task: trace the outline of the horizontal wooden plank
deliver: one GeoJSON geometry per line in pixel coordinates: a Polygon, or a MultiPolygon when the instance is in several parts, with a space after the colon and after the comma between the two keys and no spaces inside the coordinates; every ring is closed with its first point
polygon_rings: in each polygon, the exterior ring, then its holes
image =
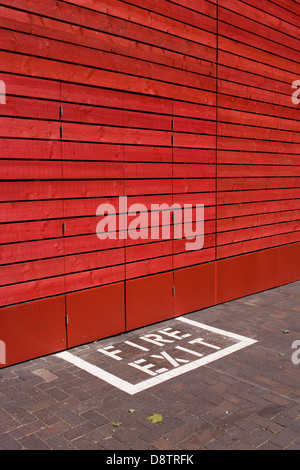
{"type": "Polygon", "coordinates": [[[62,222],[59,220],[54,220],[50,221],[40,221],[26,222],[3,224],[0,225],[0,244],[7,244],[26,241],[47,239],[48,238],[59,238],[62,234],[62,222]]]}
{"type": "Polygon", "coordinates": [[[22,263],[31,260],[35,260],[63,256],[65,252],[64,249],[64,242],[62,238],[56,238],[58,239],[44,240],[39,240],[31,242],[17,243],[6,245],[1,245],[0,262],[1,265],[17,263],[22,263]]]}
{"type": "Polygon", "coordinates": [[[10,160],[0,160],[0,169],[1,179],[6,180],[22,180],[18,183],[21,187],[21,182],[27,180],[32,180],[36,179],[41,180],[45,179],[49,180],[54,179],[62,179],[62,162],[58,161],[44,161],[16,160],[18,161],[10,160]]]}
{"type": "Polygon", "coordinates": [[[289,130],[295,132],[299,132],[299,122],[291,119],[283,119],[279,117],[275,116],[266,116],[261,114],[255,113],[248,113],[243,111],[223,109],[220,109],[218,113],[219,121],[225,123],[236,123],[240,125],[249,126],[257,126],[265,128],[275,129],[280,130],[289,130]]]}
{"type": "Polygon", "coordinates": [[[177,4],[188,8],[216,19],[217,8],[216,4],[217,0],[208,1],[204,0],[200,3],[196,0],[172,0],[172,3],[176,3],[177,4]]]}
{"type": "MultiPolygon", "coordinates": [[[[16,201],[48,199],[61,199],[63,196],[62,190],[62,186],[61,182],[57,181],[48,181],[46,185],[45,182],[37,181],[22,181],[18,182],[12,181],[1,181],[0,188],[0,198],[1,202],[16,201]]],[[[0,169],[1,167],[1,161],[0,163],[0,169]]]]}
{"type": "Polygon", "coordinates": [[[43,100],[39,99],[17,97],[13,96],[9,96],[6,100],[6,105],[0,107],[0,116],[16,117],[20,118],[26,117],[34,119],[59,120],[60,118],[60,104],[59,102],[43,100]]]}
{"type": "Polygon", "coordinates": [[[117,282],[125,280],[125,269],[124,265],[119,265],[121,266],[116,266],[92,270],[87,271],[78,273],[70,274],[65,276],[65,292],[74,292],[78,290],[91,288],[103,285],[106,285],[117,282]]]}
{"type": "MultiPolygon", "coordinates": [[[[277,13],[273,6],[270,5],[269,13],[264,9],[263,9],[261,4],[257,1],[256,4],[245,3],[238,0],[222,0],[222,5],[221,9],[232,10],[243,17],[248,18],[255,21],[255,22],[259,23],[258,28],[262,25],[268,27],[268,30],[275,31],[280,31],[280,32],[294,37],[295,39],[297,36],[297,26],[294,26],[290,23],[284,20],[281,14],[278,16],[275,14],[277,13]]],[[[293,8],[296,8],[295,4],[293,2],[293,8]]]]}
{"type": "Polygon", "coordinates": [[[255,133],[251,140],[251,138],[245,138],[239,137],[236,138],[232,137],[222,136],[218,137],[218,149],[221,150],[241,151],[252,152],[263,152],[283,154],[299,154],[299,144],[295,142],[288,142],[264,140],[254,140],[255,133]]]}
{"type": "Polygon", "coordinates": [[[136,162],[140,163],[145,162],[160,162],[171,163],[173,158],[173,149],[170,147],[146,146],[138,146],[124,145],[122,149],[123,149],[123,157],[125,162],[136,162]]]}
{"type": "Polygon", "coordinates": [[[211,120],[216,121],[217,117],[217,110],[215,106],[207,105],[199,105],[195,103],[187,103],[177,100],[173,100],[172,105],[172,112],[173,116],[179,116],[207,120],[211,120]]]}
{"type": "Polygon", "coordinates": [[[285,8],[283,4],[287,5],[287,2],[284,0],[281,2],[276,1],[272,2],[264,2],[263,4],[257,0],[251,0],[251,5],[256,8],[275,17],[282,22],[286,21],[288,23],[295,26],[298,26],[298,18],[294,11],[298,6],[293,4],[293,9],[291,9],[290,1],[288,4],[288,9],[285,8]],[[274,3],[277,5],[274,7],[274,3]]]}
{"type": "Polygon", "coordinates": [[[63,107],[63,121],[67,121],[79,123],[92,124],[98,124],[111,126],[128,127],[134,127],[143,129],[164,130],[172,131],[172,120],[171,116],[162,116],[157,114],[153,114],[115,109],[80,105],[65,104],[63,107]]]}
{"type": "Polygon", "coordinates": [[[271,237],[267,237],[254,240],[244,241],[240,242],[230,245],[225,245],[217,248],[217,259],[225,258],[239,255],[244,253],[248,253],[261,250],[267,249],[272,247],[286,245],[290,243],[294,243],[300,241],[300,231],[296,232],[292,232],[287,234],[276,235],[271,237]]]}
{"type": "Polygon", "coordinates": [[[64,216],[64,203],[60,200],[52,201],[33,201],[11,202],[4,202],[0,204],[0,223],[11,222],[32,221],[52,219],[63,218],[64,216]]]}
{"type": "Polygon", "coordinates": [[[214,248],[203,249],[194,251],[186,251],[176,255],[174,255],[173,265],[174,269],[178,269],[190,266],[202,264],[210,262],[216,260],[216,249],[214,248]]]}
{"type": "MultiPolygon", "coordinates": [[[[124,185],[123,194],[126,194],[128,196],[139,196],[140,198],[146,195],[160,194],[162,199],[166,195],[171,194],[173,189],[173,179],[163,179],[128,179],[124,181],[124,185]]],[[[184,183],[183,181],[179,188],[184,188],[184,183]]]]}
{"type": "Polygon", "coordinates": [[[239,204],[224,205],[218,207],[218,219],[224,218],[235,217],[235,216],[239,217],[244,215],[263,214],[263,213],[284,211],[297,210],[299,207],[299,200],[295,199],[289,200],[282,200],[270,201],[258,202],[239,204]]]}
{"type": "Polygon", "coordinates": [[[15,160],[19,159],[48,160],[61,160],[61,142],[57,141],[44,140],[20,139],[16,139],[12,138],[0,138],[0,157],[4,159],[11,159],[15,160]]]}
{"type": "MultiPolygon", "coordinates": [[[[218,11],[218,16],[219,20],[228,24],[240,27],[247,31],[271,41],[287,46],[288,48],[299,49],[299,39],[297,39],[296,28],[290,24],[286,25],[282,19],[276,18],[239,1],[233,0],[232,2],[228,0],[224,0],[218,11]],[[285,34],[281,31],[281,27],[287,34],[285,34]],[[282,22],[284,26],[280,26],[282,22]]],[[[276,13],[275,8],[272,13],[276,13]]]]}
{"type": "Polygon", "coordinates": [[[65,293],[65,287],[64,276],[59,277],[44,279],[6,286],[0,287],[1,302],[1,306],[5,306],[12,305],[42,298],[51,297],[65,293]]]}
{"type": "Polygon", "coordinates": [[[296,144],[300,142],[300,132],[287,131],[279,129],[275,129],[263,128],[259,127],[259,123],[255,126],[250,125],[244,126],[240,124],[223,123],[221,122],[218,126],[218,132],[219,136],[236,136],[242,138],[246,138],[256,140],[263,140],[285,142],[296,143],[296,144]]]}
{"type": "MultiPolygon", "coordinates": [[[[183,254],[187,251],[195,251],[200,251],[196,245],[197,243],[195,238],[191,240],[184,238],[180,242],[179,244],[179,240],[164,240],[157,243],[152,242],[151,246],[151,250],[153,250],[153,257],[149,256],[150,245],[138,245],[135,247],[130,248],[126,248],[126,253],[130,260],[126,264],[126,268],[130,269],[130,264],[135,263],[139,263],[143,261],[149,261],[149,263],[153,262],[157,263],[160,259],[169,258],[183,254]],[[190,248],[187,250],[187,245],[190,248]]],[[[208,247],[215,247],[216,241],[215,235],[207,235],[206,237],[207,247],[202,249],[211,249],[208,247]]]]}
{"type": "Polygon", "coordinates": [[[139,261],[134,263],[130,263],[126,265],[126,280],[147,276],[153,274],[161,273],[163,272],[172,271],[173,267],[173,256],[166,256],[156,259],[139,261]]]}
{"type": "MultiPolygon", "coordinates": [[[[276,153],[267,152],[267,153],[256,152],[242,151],[228,151],[218,150],[218,164],[225,164],[254,165],[260,164],[263,165],[280,165],[284,166],[288,165],[292,165],[296,166],[300,165],[300,154],[276,153]]],[[[266,168],[267,174],[269,173],[266,168]]],[[[295,146],[295,151],[297,148],[295,146]]]]}
{"type": "Polygon", "coordinates": [[[299,5],[294,5],[293,1],[292,4],[290,0],[283,0],[282,2],[277,0],[274,0],[274,4],[276,4],[276,8],[280,7],[279,8],[280,14],[279,12],[280,17],[282,13],[282,9],[285,9],[284,13],[285,15],[284,16],[289,23],[293,23],[293,18],[296,22],[296,26],[298,24],[297,19],[297,15],[299,15],[300,13],[300,9],[299,5]]]}
{"type": "Polygon", "coordinates": [[[300,221],[287,222],[278,224],[260,226],[237,230],[230,232],[219,233],[217,237],[218,242],[218,246],[240,242],[241,241],[257,239],[276,235],[289,233],[298,231],[299,233],[300,227],[300,221]]]}
{"type": "Polygon", "coordinates": [[[65,256],[65,273],[80,272],[111,266],[122,265],[125,261],[125,251],[123,247],[118,249],[97,251],[92,253],[86,253],[69,256],[65,256]]]}
{"type": "Polygon", "coordinates": [[[19,284],[30,281],[46,278],[58,276],[63,276],[65,273],[64,261],[63,258],[55,258],[51,259],[34,261],[29,261],[19,264],[12,264],[0,267],[1,278],[0,285],[3,286],[7,286],[15,284],[19,284]]]}
{"type": "Polygon", "coordinates": [[[220,178],[217,183],[218,191],[237,191],[261,189],[268,189],[291,188],[299,188],[299,178],[290,176],[291,177],[280,177],[274,178],[270,177],[260,177],[256,178],[250,177],[230,178],[220,178]]]}
{"type": "Polygon", "coordinates": [[[173,182],[173,194],[188,193],[194,193],[202,191],[205,192],[215,192],[217,187],[215,178],[204,177],[206,178],[184,179],[178,179],[173,182]]]}
{"type": "MultiPolygon", "coordinates": [[[[92,17],[92,23],[94,27],[91,27],[91,22],[86,18],[83,26],[82,15],[82,11],[72,18],[72,23],[66,23],[66,14],[63,21],[58,21],[54,19],[46,18],[31,13],[30,19],[30,23],[26,22],[26,13],[14,10],[0,6],[0,13],[2,20],[2,27],[6,29],[30,34],[30,35],[53,39],[67,43],[91,48],[97,50],[101,50],[146,61],[177,68],[181,71],[183,63],[185,70],[192,72],[202,74],[208,76],[215,76],[215,67],[213,55],[210,63],[208,60],[198,59],[199,51],[197,52],[195,57],[178,52],[176,46],[171,45],[173,50],[169,50],[162,48],[159,39],[153,42],[152,36],[148,32],[149,37],[148,44],[145,43],[145,33],[143,38],[138,34],[139,40],[133,39],[136,35],[133,30],[131,35],[125,30],[122,38],[115,30],[113,45],[111,41],[111,36],[107,31],[111,26],[111,22],[108,22],[106,15],[100,15],[100,21],[95,22],[95,13],[92,17]],[[108,23],[106,28],[102,23],[108,23]],[[47,28],[44,27],[46,22],[47,28]]],[[[197,45],[199,49],[203,49],[202,57],[206,57],[209,50],[206,46],[197,45]]],[[[168,35],[170,39],[178,43],[178,39],[168,35]]],[[[127,24],[131,30],[135,24],[127,24]]],[[[111,20],[119,22],[115,17],[111,20]]],[[[48,14],[55,15],[52,11],[48,14]]],[[[157,36],[163,36],[159,32],[157,36]]],[[[188,49],[184,48],[183,43],[181,49],[188,49]]],[[[136,25],[135,29],[140,29],[136,25]]],[[[189,43],[193,47],[193,43],[189,43]]]]}
{"type": "Polygon", "coordinates": [[[3,29],[0,28],[0,38],[2,49],[11,52],[16,52],[22,54],[28,54],[28,50],[33,55],[37,57],[55,60],[72,64],[76,64],[80,63],[83,66],[91,67],[91,69],[104,69],[108,71],[142,77],[150,78],[164,82],[206,90],[213,92],[216,91],[216,79],[213,77],[202,76],[186,70],[177,69],[158,64],[148,62],[108,52],[71,44],[66,44],[62,42],[48,39],[46,44],[45,39],[40,37],[3,29]]]}
{"type": "MultiPolygon", "coordinates": [[[[142,7],[146,10],[165,16],[167,18],[171,18],[181,22],[187,25],[189,25],[209,31],[213,33],[217,32],[216,22],[216,18],[213,18],[208,15],[204,15],[186,8],[184,6],[173,3],[170,5],[169,3],[155,0],[144,0],[142,7]]],[[[129,5],[134,5],[138,7],[141,7],[139,0],[128,0],[125,2],[129,5]]]]}
{"type": "MultiPolygon", "coordinates": [[[[244,86],[248,85],[249,87],[252,85],[256,86],[260,83],[271,84],[270,80],[274,81],[273,87],[280,87],[280,82],[286,85],[286,89],[280,88],[285,94],[288,89],[288,85],[292,83],[295,75],[295,71],[286,70],[280,67],[279,64],[273,64],[268,62],[264,63],[261,61],[256,61],[250,56],[241,57],[237,54],[232,53],[230,49],[221,49],[218,56],[220,66],[226,81],[231,76],[236,77],[236,82],[243,85],[242,78],[243,76],[248,78],[249,84],[245,81],[244,86]],[[255,76],[253,76],[253,69],[255,66],[255,76]]],[[[272,91],[272,87],[269,86],[269,91],[272,91]]],[[[266,97],[267,93],[268,89],[265,85],[266,91],[266,97]]],[[[219,90],[220,88],[220,81],[219,83],[219,90]]]]}
{"type": "Polygon", "coordinates": [[[228,231],[238,231],[238,230],[250,227],[257,227],[265,225],[269,225],[278,224],[285,222],[295,221],[298,222],[299,220],[299,212],[296,208],[295,210],[285,211],[275,211],[275,212],[241,216],[237,215],[230,218],[220,219],[216,220],[217,231],[218,233],[228,231]]]}
{"type": "MultiPolygon", "coordinates": [[[[288,72],[298,74],[298,65],[296,61],[296,52],[294,58],[289,59],[275,55],[274,50],[273,52],[267,51],[263,48],[263,40],[261,47],[264,49],[259,49],[252,45],[245,44],[241,42],[240,43],[241,39],[238,35],[237,40],[227,38],[220,35],[219,38],[219,49],[226,52],[229,51],[237,56],[245,57],[246,58],[251,57],[252,62],[259,62],[288,72]]],[[[229,61],[228,65],[233,66],[229,61]]]]}
{"type": "Polygon", "coordinates": [[[67,142],[61,141],[61,153],[64,160],[87,161],[123,161],[124,149],[122,144],[105,144],[101,143],[79,142],[67,142]]]}
{"type": "MultiPolygon", "coordinates": [[[[141,178],[172,178],[172,166],[168,163],[150,163],[146,162],[140,163],[132,163],[126,162],[128,163],[124,163],[124,178],[129,178],[134,180],[141,178]]],[[[135,181],[131,181],[131,185],[135,185],[135,181]]]]}
{"type": "MultiPolygon", "coordinates": [[[[156,113],[172,115],[172,102],[166,99],[154,96],[141,95],[128,93],[124,91],[106,89],[101,87],[94,87],[90,86],[76,85],[69,83],[61,83],[61,95],[62,101],[69,103],[75,103],[85,105],[122,109],[137,111],[142,111],[150,113],[156,113]]],[[[67,103],[63,106],[67,107],[67,103]]],[[[199,109],[203,109],[200,105],[199,109]]]]}
{"type": "Polygon", "coordinates": [[[198,205],[211,206],[215,206],[216,202],[216,196],[215,192],[205,193],[198,192],[198,193],[176,194],[173,198],[173,203],[180,204],[182,208],[185,204],[189,204],[195,207],[198,205]]]}
{"type": "Polygon", "coordinates": [[[2,306],[12,305],[32,300],[50,297],[68,292],[73,292],[78,290],[112,283],[124,280],[125,276],[124,266],[115,266],[106,268],[98,269],[81,273],[69,274],[66,276],[62,276],[32,281],[23,283],[0,287],[1,302],[2,306]]]}
{"type": "Polygon", "coordinates": [[[150,262],[156,258],[159,258],[167,256],[171,257],[173,253],[173,240],[165,240],[154,243],[154,242],[149,245],[149,243],[145,244],[137,244],[133,246],[126,247],[126,264],[128,264],[146,259],[150,262]]]}
{"type": "Polygon", "coordinates": [[[199,134],[179,133],[175,133],[173,142],[175,147],[191,148],[214,149],[216,148],[216,136],[204,134],[199,134]]]}
{"type": "Polygon", "coordinates": [[[174,147],[173,150],[173,161],[179,163],[179,162],[186,163],[207,163],[216,164],[216,160],[217,156],[216,150],[201,149],[197,148],[178,148],[174,147]]]}
{"type": "MultiPolygon", "coordinates": [[[[290,107],[290,103],[284,98],[285,105],[281,106],[269,102],[259,101],[254,100],[253,97],[248,95],[250,98],[243,98],[239,96],[231,96],[220,94],[218,95],[219,113],[227,112],[225,108],[230,110],[234,110],[257,114],[269,117],[269,116],[277,118],[283,118],[286,120],[298,120],[299,115],[298,110],[295,106],[290,107]]],[[[262,99],[266,99],[265,95],[261,95],[262,99]]],[[[277,104],[277,97],[275,101],[277,104]]],[[[244,94],[247,96],[247,93],[244,94]]]]}
{"type": "MultiPolygon", "coordinates": [[[[105,42],[104,35],[108,34],[126,38],[127,40],[145,43],[145,38],[148,38],[148,43],[160,49],[162,54],[167,55],[169,50],[181,53],[188,56],[193,56],[197,58],[205,58],[215,63],[216,54],[214,49],[206,44],[201,44],[170,34],[169,30],[163,31],[146,26],[115,16],[79,7],[72,3],[58,3],[53,0],[42,3],[41,1],[35,2],[32,0],[18,0],[18,6],[23,10],[30,13],[32,23],[43,26],[47,23],[52,31],[59,30],[59,33],[69,31],[72,38],[68,40],[72,42],[78,41],[78,37],[83,36],[85,40],[90,37],[100,39],[102,34],[103,43],[105,42]],[[53,19],[58,19],[58,24],[53,25],[53,19]],[[39,14],[48,18],[37,16],[31,13],[39,14]],[[52,21],[48,22],[51,17],[52,21]]],[[[111,41],[106,39],[108,50],[113,50],[111,41]]],[[[2,5],[11,5],[9,0],[3,0],[2,5]]],[[[19,19],[24,22],[24,16],[19,19]]],[[[129,47],[126,43],[127,47],[127,55],[129,47]]],[[[18,11],[18,18],[21,13],[18,11]]],[[[118,54],[122,51],[117,50],[118,54]]],[[[25,22],[27,18],[25,13],[25,22]]],[[[42,35],[45,34],[45,29],[42,35]]]]}
{"type": "MultiPolygon", "coordinates": [[[[1,178],[4,180],[20,180],[18,188],[22,189],[22,182],[26,180],[62,180],[66,179],[79,180],[96,179],[100,180],[99,193],[101,188],[105,189],[106,196],[108,190],[105,188],[103,180],[109,179],[136,178],[170,178],[172,174],[171,168],[168,164],[160,163],[146,163],[139,165],[132,163],[128,163],[124,166],[121,162],[82,162],[78,161],[74,162],[44,161],[22,161],[0,160],[0,166],[1,178]]],[[[198,171],[201,175],[201,167],[195,165],[195,177],[198,177],[198,171]]],[[[112,184],[107,183],[106,188],[111,187],[115,193],[115,190],[112,184]]],[[[86,192],[88,193],[90,183],[86,182],[86,192]]],[[[182,165],[183,173],[182,178],[186,174],[182,165]]],[[[55,188],[60,188],[57,183],[55,188]]],[[[206,175],[205,169],[202,174],[206,175]]],[[[75,189],[76,183],[73,184],[75,189]]],[[[61,189],[59,194],[62,195],[61,189]]],[[[204,168],[208,167],[207,164],[204,168]]],[[[29,187],[28,185],[23,187],[29,187]]]]}
{"type": "Polygon", "coordinates": [[[62,163],[63,171],[63,178],[68,179],[73,179],[77,180],[84,179],[123,179],[123,164],[120,162],[80,162],[82,161],[70,162],[66,161],[62,163]]]}
{"type": "Polygon", "coordinates": [[[274,63],[279,56],[285,59],[283,60],[288,60],[295,61],[297,56],[297,48],[292,49],[293,46],[291,42],[289,46],[281,44],[278,40],[276,43],[270,40],[270,38],[262,37],[255,33],[246,31],[244,28],[244,22],[243,18],[239,18],[238,24],[227,24],[222,21],[222,12],[220,12],[218,27],[219,36],[223,36],[258,49],[267,52],[271,53],[274,58],[274,63]]]}
{"type": "MultiPolygon", "coordinates": [[[[92,257],[94,253],[105,251],[110,253],[111,258],[111,265],[118,264],[114,262],[114,257],[115,249],[117,253],[125,247],[125,241],[118,236],[119,233],[116,233],[116,239],[110,239],[108,238],[101,240],[96,235],[98,227],[97,225],[100,219],[92,221],[94,222],[87,229],[93,233],[86,235],[82,235],[70,237],[71,236],[66,236],[64,240],[65,242],[65,255],[68,256],[70,255],[75,256],[90,252],[92,257]]],[[[68,225],[68,232],[71,232],[69,221],[65,224],[68,225]]],[[[80,226],[80,220],[79,223],[80,226]]],[[[78,232],[78,226],[77,229],[78,232]]]]}
{"type": "MultiPolygon", "coordinates": [[[[141,180],[139,185],[136,181],[133,188],[129,180],[126,185],[124,181],[119,179],[97,180],[63,181],[45,181],[2,181],[0,187],[0,197],[2,202],[22,201],[73,198],[89,198],[115,196],[121,196],[125,194],[141,194],[172,193],[172,180],[165,181],[160,179],[152,180],[141,180]]],[[[212,184],[203,185],[203,189],[209,190],[212,188],[212,184]]],[[[180,186],[181,192],[185,189],[184,182],[180,186]]],[[[195,182],[195,189],[198,187],[195,182]]]]}
{"type": "Polygon", "coordinates": [[[174,131],[177,132],[192,133],[209,134],[216,135],[217,127],[216,122],[207,121],[199,119],[183,118],[175,117],[173,121],[174,123],[174,131]]]}
{"type": "Polygon", "coordinates": [[[228,191],[224,192],[218,191],[217,196],[217,200],[218,204],[231,204],[239,203],[252,202],[275,201],[279,199],[300,199],[300,187],[293,187],[295,188],[273,189],[258,189],[254,190],[232,191],[228,191]]]}
{"type": "MultiPolygon", "coordinates": [[[[17,75],[6,73],[1,72],[1,79],[6,83],[7,105],[9,105],[12,101],[12,96],[17,95],[20,97],[25,97],[33,99],[38,98],[38,99],[53,100],[59,101],[61,96],[60,83],[58,82],[45,80],[37,78],[24,75],[17,75]]],[[[9,10],[15,14],[16,14],[16,10],[9,10]]],[[[17,74],[19,71],[16,70],[17,74]]],[[[1,6],[0,9],[1,12],[1,6]]]]}
{"type": "Polygon", "coordinates": [[[172,167],[173,169],[173,178],[214,178],[216,175],[216,169],[215,165],[207,164],[178,164],[174,163],[172,167]]]}
{"type": "Polygon", "coordinates": [[[21,69],[27,70],[30,75],[55,80],[60,80],[109,88],[147,94],[162,97],[177,99],[180,95],[182,100],[203,104],[207,104],[215,106],[216,100],[215,93],[193,88],[185,87],[174,84],[166,83],[152,79],[131,76],[129,81],[127,75],[99,69],[92,69],[78,65],[70,64],[52,60],[4,52],[0,52],[0,58],[3,72],[15,73],[21,69]]]}
{"type": "MultiPolygon", "coordinates": [[[[251,108],[253,112],[257,109],[260,110],[260,102],[269,105],[274,105],[284,107],[288,110],[289,107],[295,110],[291,99],[291,95],[277,93],[256,87],[251,86],[246,83],[242,84],[224,80],[220,79],[219,83],[219,87],[220,93],[224,94],[225,96],[229,95],[234,98],[243,98],[247,97],[249,101],[248,106],[252,104],[251,108]]],[[[286,85],[286,91],[290,90],[290,85],[286,85]]],[[[253,63],[252,66],[253,69],[253,63]]]]}
{"type": "Polygon", "coordinates": [[[66,3],[71,3],[103,13],[120,18],[155,29],[160,31],[167,32],[171,29],[172,33],[177,36],[212,47],[216,46],[216,35],[207,31],[202,31],[192,26],[186,24],[182,24],[178,21],[168,18],[167,18],[155,13],[150,13],[141,8],[122,3],[118,0],[111,0],[108,6],[106,1],[82,0],[76,0],[72,1],[66,0],[66,3]]]}
{"type": "Polygon", "coordinates": [[[269,165],[259,164],[240,164],[224,165],[222,164],[218,165],[218,178],[235,177],[289,177],[300,176],[300,169],[299,165],[295,166],[291,165],[284,165],[284,158],[281,163],[282,164],[274,165],[273,166],[271,161],[269,165]]]}
{"type": "Polygon", "coordinates": [[[163,146],[171,146],[171,133],[166,131],[156,131],[144,129],[121,128],[105,126],[82,124],[64,123],[63,128],[63,136],[64,140],[69,141],[83,140],[81,136],[84,136],[84,142],[94,142],[113,143],[117,144],[124,143],[131,145],[144,145],[148,146],[153,144],[163,146]]]}
{"type": "Polygon", "coordinates": [[[43,121],[31,119],[22,119],[6,117],[2,117],[1,120],[0,133],[0,137],[11,138],[18,138],[39,139],[58,140],[60,137],[60,123],[53,121],[43,121]]]}
{"type": "Polygon", "coordinates": [[[215,248],[202,249],[204,250],[186,252],[171,256],[166,256],[158,259],[148,260],[131,263],[126,265],[126,279],[132,279],[149,275],[181,268],[184,267],[202,264],[215,260],[215,248]]]}

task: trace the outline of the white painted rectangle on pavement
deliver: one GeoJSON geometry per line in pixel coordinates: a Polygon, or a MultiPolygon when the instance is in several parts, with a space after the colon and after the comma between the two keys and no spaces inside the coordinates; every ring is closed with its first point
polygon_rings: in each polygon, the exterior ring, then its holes
{"type": "Polygon", "coordinates": [[[135,332],[135,336],[132,340],[132,332],[124,335],[126,339],[117,341],[113,339],[110,344],[97,348],[99,360],[106,361],[105,364],[117,373],[112,373],[76,355],[67,351],[59,352],[57,356],[94,376],[131,395],[135,394],[222,358],[237,351],[256,343],[256,340],[204,324],[184,317],[180,317],[170,321],[177,328],[169,327],[156,327],[148,334],[139,335],[135,332]]]}

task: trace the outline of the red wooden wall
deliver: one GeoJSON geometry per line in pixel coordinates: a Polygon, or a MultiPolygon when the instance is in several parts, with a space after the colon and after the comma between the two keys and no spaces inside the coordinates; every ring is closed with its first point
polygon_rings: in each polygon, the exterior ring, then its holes
{"type": "Polygon", "coordinates": [[[119,333],[299,279],[300,227],[299,221],[300,193],[299,107],[292,103],[292,82],[300,78],[299,49],[300,6],[292,0],[171,0],[0,0],[1,79],[6,83],[6,105],[0,105],[1,224],[0,237],[0,339],[6,342],[8,365],[119,333]],[[98,205],[104,203],[118,204],[118,196],[128,196],[128,204],[143,203],[148,209],[153,203],[205,204],[205,244],[201,251],[186,251],[185,240],[99,240],[96,235],[98,205]]]}

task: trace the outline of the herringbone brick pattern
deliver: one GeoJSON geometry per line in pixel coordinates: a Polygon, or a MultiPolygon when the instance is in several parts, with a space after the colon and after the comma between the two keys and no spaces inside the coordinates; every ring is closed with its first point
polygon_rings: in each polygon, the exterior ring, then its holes
{"type": "MultiPolygon", "coordinates": [[[[294,340],[300,340],[300,282],[298,282],[191,314],[186,317],[255,339],[257,343],[183,375],[131,396],[54,355],[41,358],[0,370],[0,449],[45,449],[170,450],[241,449],[300,450],[300,365],[293,364],[291,346],[294,340]],[[162,414],[162,422],[154,424],[145,418],[154,413],[162,414]]],[[[76,349],[83,359],[93,355],[95,345],[86,345],[76,349]]]]}

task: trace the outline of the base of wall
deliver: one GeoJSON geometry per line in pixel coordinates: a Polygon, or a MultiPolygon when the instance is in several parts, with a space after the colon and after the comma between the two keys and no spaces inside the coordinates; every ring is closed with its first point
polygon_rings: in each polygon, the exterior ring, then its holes
{"type": "Polygon", "coordinates": [[[0,309],[0,339],[5,343],[6,355],[0,354],[0,368],[29,360],[131,330],[169,319],[292,282],[300,280],[300,242],[183,269],[177,271],[160,274],[46,299],[0,309]]]}
{"type": "Polygon", "coordinates": [[[4,365],[0,364],[0,367],[7,366],[63,350],[67,347],[65,321],[65,300],[64,296],[60,296],[4,308],[0,310],[0,339],[5,342],[6,350],[6,360],[4,365]]]}

